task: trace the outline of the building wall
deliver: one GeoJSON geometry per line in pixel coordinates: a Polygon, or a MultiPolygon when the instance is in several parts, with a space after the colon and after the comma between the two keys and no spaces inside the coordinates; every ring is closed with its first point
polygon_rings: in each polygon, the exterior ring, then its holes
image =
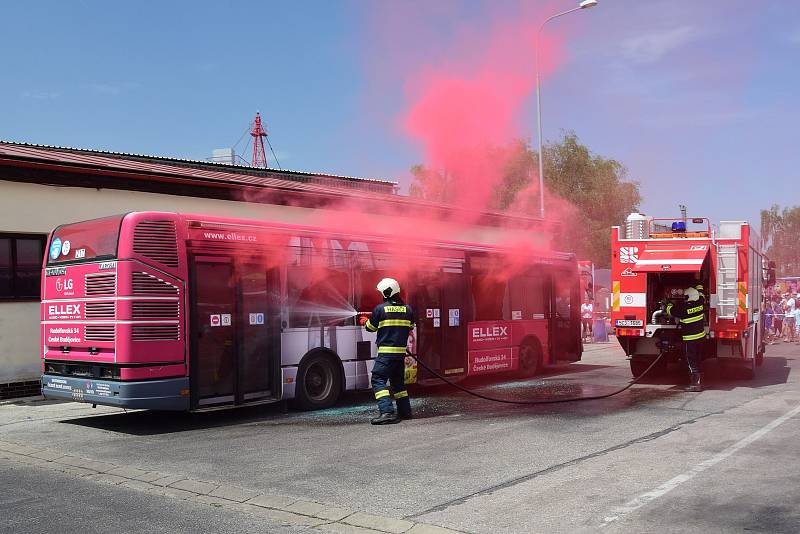
{"type": "MultiPolygon", "coordinates": [[[[301,224],[316,224],[319,220],[320,211],[307,208],[250,203],[118,190],[52,186],[4,181],[0,179],[0,232],[47,233],[57,225],[72,222],[133,211],[172,211],[264,220],[301,224]]],[[[39,304],[34,302],[0,302],[0,383],[37,379],[40,372],[39,345],[39,304]]],[[[456,239],[479,243],[494,243],[512,238],[529,240],[539,238],[532,233],[485,227],[478,228],[453,225],[446,233],[456,239]]],[[[389,231],[412,226],[419,229],[420,221],[411,222],[399,215],[374,217],[375,225],[369,229],[377,231],[389,231]]]]}

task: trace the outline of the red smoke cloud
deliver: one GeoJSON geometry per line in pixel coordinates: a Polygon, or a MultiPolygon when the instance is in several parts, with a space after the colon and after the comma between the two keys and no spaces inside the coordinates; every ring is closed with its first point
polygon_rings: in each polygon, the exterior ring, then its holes
{"type": "MultiPolygon", "coordinates": [[[[453,44],[440,51],[431,48],[425,41],[439,42],[442,32],[431,31],[431,24],[452,23],[451,18],[463,4],[434,2],[419,4],[383,4],[369,17],[370,33],[381,38],[369,53],[371,58],[367,77],[374,86],[365,103],[366,107],[375,106],[375,89],[381,90],[391,85],[390,79],[400,73],[407,104],[394,122],[403,134],[421,146],[424,165],[430,170],[447,174],[457,185],[453,203],[458,208],[445,215],[420,203],[415,208],[405,205],[364,210],[364,200],[343,198],[328,210],[310,211],[301,223],[323,229],[330,234],[321,238],[333,238],[349,232],[368,232],[391,237],[392,276],[405,280],[415,271],[423,270],[430,260],[425,257],[419,242],[473,241],[468,237],[483,213],[490,208],[495,187],[502,178],[505,165],[521,147],[513,142],[534,132],[535,116],[530,112],[533,103],[537,46],[542,79],[550,76],[564,57],[562,36],[544,32],[537,44],[537,33],[544,16],[559,10],[557,5],[538,3],[533,8],[521,2],[516,12],[503,19],[476,21],[475,25],[461,24],[449,33],[453,44]],[[393,222],[376,215],[376,209],[384,212],[393,222]]],[[[493,235],[490,241],[517,253],[492,267],[493,276],[503,279],[528,266],[530,256],[550,249],[541,227],[521,233],[524,221],[509,222],[516,230],[493,235]]],[[[532,175],[530,185],[517,196],[512,208],[526,216],[538,215],[538,180],[532,175]]],[[[566,213],[568,206],[562,201],[547,200],[549,213],[566,213]]],[[[257,193],[248,200],[265,201],[264,193],[257,193]]]]}
{"type": "Polygon", "coordinates": [[[458,51],[433,64],[427,64],[410,73],[405,85],[410,104],[403,112],[400,121],[403,131],[422,147],[425,166],[452,177],[459,184],[454,202],[464,209],[484,210],[489,207],[494,188],[502,176],[504,161],[512,154],[501,154],[514,140],[526,137],[533,129],[533,123],[525,114],[534,94],[537,51],[541,78],[548,77],[563,59],[563,39],[555,34],[544,32],[537,43],[537,33],[542,20],[541,12],[550,13],[551,7],[539,5],[534,9],[522,5],[513,19],[498,20],[482,31],[466,29],[459,32],[453,50],[458,51]]]}

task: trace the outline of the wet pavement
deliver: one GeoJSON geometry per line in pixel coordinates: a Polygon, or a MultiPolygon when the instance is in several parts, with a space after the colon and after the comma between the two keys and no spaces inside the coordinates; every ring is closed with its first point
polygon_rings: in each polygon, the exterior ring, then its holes
{"type": "MultiPolygon", "coordinates": [[[[131,412],[72,403],[22,402],[0,405],[0,440],[27,445],[38,444],[95,460],[210,481],[387,517],[433,524],[467,532],[565,532],[607,530],[642,531],[659,530],[714,531],[715,519],[704,512],[718,505],[728,511],[719,531],[761,530],[775,532],[800,530],[791,502],[800,503],[800,488],[777,492],[766,488],[777,475],[800,483],[800,468],[782,449],[800,437],[800,417],[792,417],[718,464],[643,506],[623,513],[626,504],[719,453],[800,404],[800,389],[793,371],[800,345],[771,345],[754,381],[726,379],[708,362],[709,389],[700,394],[684,392],[681,370],[643,381],[618,395],[602,400],[539,405],[504,404],[482,400],[444,386],[411,390],[415,419],[382,428],[367,424],[376,411],[370,393],[349,394],[334,408],[313,412],[283,412],[277,405],[201,414],[131,412]],[[779,515],[767,522],[764,517],[771,508],[779,515]]],[[[582,362],[555,367],[533,380],[475,381],[462,384],[484,395],[516,401],[603,395],[616,391],[631,381],[628,365],[616,343],[589,345],[582,362]]]]}

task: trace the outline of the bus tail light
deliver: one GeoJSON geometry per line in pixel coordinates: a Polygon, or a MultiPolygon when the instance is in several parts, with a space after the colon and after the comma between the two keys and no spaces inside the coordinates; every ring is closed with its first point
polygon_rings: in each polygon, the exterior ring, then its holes
{"type": "Polygon", "coordinates": [[[644,329],[628,328],[616,328],[616,336],[623,336],[644,337],[644,329]]]}

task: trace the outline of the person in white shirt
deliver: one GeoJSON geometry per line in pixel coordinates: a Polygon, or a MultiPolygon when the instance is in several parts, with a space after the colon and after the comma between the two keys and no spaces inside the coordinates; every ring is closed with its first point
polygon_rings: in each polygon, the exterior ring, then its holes
{"type": "Polygon", "coordinates": [[[797,310],[795,298],[790,294],[786,302],[784,324],[786,331],[786,335],[784,339],[787,342],[795,340],[796,336],[796,312],[797,310]]]}
{"type": "Polygon", "coordinates": [[[588,338],[590,341],[592,338],[592,331],[593,309],[593,304],[590,302],[586,302],[581,305],[581,318],[583,337],[584,339],[588,338]]]}
{"type": "Polygon", "coordinates": [[[798,306],[800,299],[800,294],[796,293],[795,294],[792,300],[795,302],[795,341],[800,343],[800,306],[798,306]]]}

